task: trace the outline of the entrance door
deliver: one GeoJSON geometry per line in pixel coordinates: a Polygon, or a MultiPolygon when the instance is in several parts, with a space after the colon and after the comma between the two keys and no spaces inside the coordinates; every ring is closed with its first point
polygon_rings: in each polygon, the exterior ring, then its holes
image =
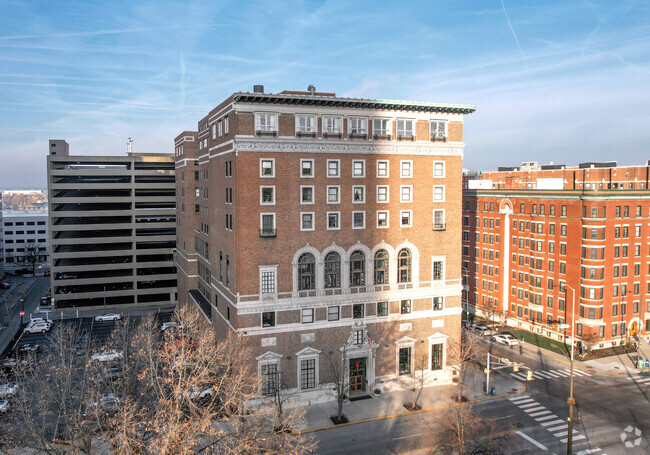
{"type": "Polygon", "coordinates": [[[630,331],[630,335],[632,336],[636,336],[638,332],[638,325],[637,321],[634,321],[631,326],[630,331]]]}
{"type": "Polygon", "coordinates": [[[349,378],[350,386],[350,393],[358,392],[362,392],[366,390],[365,380],[366,376],[366,358],[355,358],[349,360],[349,368],[350,374],[349,378]]]}

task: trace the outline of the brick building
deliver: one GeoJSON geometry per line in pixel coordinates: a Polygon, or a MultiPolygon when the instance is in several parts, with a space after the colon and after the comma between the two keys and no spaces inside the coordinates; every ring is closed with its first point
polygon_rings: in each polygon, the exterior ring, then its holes
{"type": "Polygon", "coordinates": [[[464,303],[469,310],[493,319],[507,320],[507,324],[537,332],[555,339],[564,340],[572,331],[559,325],[571,325],[572,305],[575,290],[575,328],[577,337],[595,349],[627,343],[633,336],[647,334],[650,315],[650,194],[649,190],[650,166],[617,167],[616,163],[583,163],[576,167],[525,163],[521,166],[482,173],[479,180],[470,181],[463,193],[463,231],[464,303]]]}
{"type": "Polygon", "coordinates": [[[260,378],[260,393],[269,393],[281,378],[286,387],[303,391],[303,397],[316,400],[329,392],[325,385],[332,380],[329,362],[334,352],[343,352],[352,393],[371,391],[380,384],[389,388],[392,381],[416,369],[424,369],[430,382],[450,382],[454,367],[446,362],[447,345],[459,341],[461,302],[461,188],[463,115],[475,111],[472,106],[335,97],[335,93],[288,91],[269,95],[258,85],[252,93],[234,93],[198,122],[198,132],[182,132],[175,140],[177,187],[177,266],[180,303],[195,302],[220,333],[234,331],[246,337],[252,347],[260,378]]]}

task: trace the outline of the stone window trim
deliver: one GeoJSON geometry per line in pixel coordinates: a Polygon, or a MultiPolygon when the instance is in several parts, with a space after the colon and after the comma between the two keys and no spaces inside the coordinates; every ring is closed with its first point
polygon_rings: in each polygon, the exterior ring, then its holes
{"type": "Polygon", "coordinates": [[[389,178],[390,176],[390,164],[389,160],[377,160],[376,165],[376,177],[379,178],[389,178]],[[379,170],[385,165],[385,174],[382,174],[383,170],[379,170]]]}
{"type": "Polygon", "coordinates": [[[417,340],[408,336],[404,336],[394,342],[396,347],[395,352],[395,376],[398,377],[400,376],[399,367],[399,353],[400,349],[405,348],[411,348],[410,363],[410,370],[413,371],[414,365],[414,348],[417,340]]]}
{"type": "Polygon", "coordinates": [[[431,256],[431,281],[434,282],[445,283],[446,265],[446,256],[431,256]],[[438,280],[439,279],[435,279],[434,272],[435,272],[434,267],[434,263],[438,263],[436,262],[442,262],[442,278],[438,280]]]}
{"type": "Polygon", "coordinates": [[[389,203],[390,201],[390,187],[387,185],[379,185],[375,188],[377,188],[376,193],[376,203],[380,204],[389,203]],[[386,199],[380,199],[380,194],[385,194],[385,198],[386,199]],[[385,193],[384,192],[385,189],[385,193]]]}
{"type": "Polygon", "coordinates": [[[388,210],[378,210],[376,213],[376,228],[381,229],[388,229],[390,226],[389,220],[390,218],[390,214],[388,210]],[[385,223],[384,225],[380,225],[380,222],[385,223]]]}
{"type": "Polygon", "coordinates": [[[366,161],[364,160],[352,160],[352,177],[355,178],[365,178],[366,176],[366,161]],[[355,174],[357,169],[356,169],[358,164],[362,165],[361,166],[361,174],[355,174]]]}
{"type": "Polygon", "coordinates": [[[313,185],[301,185],[300,188],[300,201],[301,205],[313,205],[315,202],[315,186],[313,185]],[[304,189],[311,189],[311,201],[305,201],[303,197],[303,195],[304,189]]]}
{"type": "Polygon", "coordinates": [[[413,185],[400,185],[400,202],[403,203],[412,203],[413,201],[413,185]],[[404,198],[405,192],[407,196],[408,197],[404,198]],[[406,192],[404,190],[408,190],[406,192]]]}
{"type": "Polygon", "coordinates": [[[260,158],[260,178],[275,178],[275,158],[260,158]],[[266,165],[269,161],[271,164],[271,172],[265,174],[264,171],[267,167],[266,165]]]}
{"type": "Polygon", "coordinates": [[[262,291],[263,286],[262,285],[262,278],[264,273],[273,272],[274,277],[274,281],[273,286],[274,292],[270,293],[263,293],[266,295],[272,296],[277,295],[278,283],[278,279],[277,275],[278,263],[273,265],[259,265],[259,278],[260,294],[263,294],[262,291]]]}
{"type": "Polygon", "coordinates": [[[340,159],[327,159],[326,164],[326,177],[329,178],[340,178],[341,176],[341,170],[340,159]],[[331,169],[335,169],[336,170],[335,174],[334,172],[330,172],[331,169]],[[335,164],[335,166],[331,166],[331,164],[335,164]]]}
{"type": "Polygon", "coordinates": [[[326,222],[327,224],[326,229],[329,230],[340,230],[341,228],[341,212],[339,211],[330,211],[326,212],[326,222]],[[336,222],[336,226],[330,226],[330,215],[335,216],[337,221],[336,222]]]}
{"type": "Polygon", "coordinates": [[[413,160],[400,160],[400,177],[403,178],[413,178],[413,160]]]}
{"type": "Polygon", "coordinates": [[[352,188],[352,203],[355,204],[365,204],[366,202],[366,186],[364,185],[353,185],[352,188]],[[355,191],[357,188],[361,188],[361,192],[362,196],[361,200],[355,200],[355,191]]]}
{"type": "Polygon", "coordinates": [[[366,220],[365,211],[353,211],[352,214],[352,229],[365,229],[366,227],[366,220]],[[361,214],[363,219],[363,222],[361,226],[356,226],[355,223],[355,214],[361,214]]]}
{"type": "Polygon", "coordinates": [[[260,205],[271,206],[275,205],[276,203],[276,192],[275,185],[263,185],[265,186],[260,186],[260,205]],[[265,189],[271,189],[272,195],[272,200],[269,202],[264,202],[263,198],[263,194],[265,189]]]}
{"type": "Polygon", "coordinates": [[[431,368],[432,362],[432,346],[436,344],[443,344],[442,363],[442,368],[439,370],[432,370],[435,371],[440,371],[444,370],[447,366],[446,359],[447,361],[447,341],[449,338],[449,336],[439,332],[437,332],[427,337],[428,355],[428,362],[427,369],[432,372],[431,368]]]}
{"type": "Polygon", "coordinates": [[[276,364],[278,373],[278,382],[281,383],[281,360],[283,356],[272,351],[268,351],[263,354],[255,358],[258,364],[257,370],[258,372],[258,393],[262,396],[262,365],[276,364]]]}
{"type": "Polygon", "coordinates": [[[300,159],[300,178],[314,178],[315,176],[314,163],[314,159],[300,159]],[[311,163],[310,166],[311,172],[310,174],[306,174],[303,172],[304,168],[305,170],[304,163],[311,163]]]}
{"type": "Polygon", "coordinates": [[[433,201],[434,203],[438,203],[445,202],[445,185],[434,185],[433,188],[433,201]]]}
{"type": "Polygon", "coordinates": [[[433,178],[445,178],[446,165],[446,161],[442,161],[434,160],[433,163],[433,178]]]}
{"type": "Polygon", "coordinates": [[[300,221],[299,219],[300,225],[300,231],[314,231],[315,229],[315,212],[300,212],[300,221]],[[303,226],[303,215],[311,215],[311,227],[307,227],[307,228],[303,226]]]}
{"type": "Polygon", "coordinates": [[[328,185],[326,188],[327,192],[326,197],[326,203],[329,204],[340,204],[341,202],[341,186],[339,185],[328,185]],[[330,189],[336,189],[337,198],[336,201],[330,201],[330,189]]]}
{"type": "Polygon", "coordinates": [[[413,226],[413,211],[411,210],[401,210],[400,213],[400,227],[407,228],[409,228],[413,226]],[[408,223],[404,223],[404,219],[408,219],[408,223]]]}
{"type": "MultiPolygon", "coordinates": [[[[297,381],[296,383],[299,389],[301,389],[301,361],[308,360],[315,359],[315,385],[314,389],[318,388],[319,382],[319,357],[322,351],[316,349],[311,347],[307,347],[295,353],[297,364],[297,381]]],[[[311,390],[309,389],[302,389],[305,390],[311,390]]]]}

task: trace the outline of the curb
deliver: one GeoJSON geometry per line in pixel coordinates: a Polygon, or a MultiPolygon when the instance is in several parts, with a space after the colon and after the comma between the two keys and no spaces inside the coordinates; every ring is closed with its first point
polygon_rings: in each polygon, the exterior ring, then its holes
{"type": "MultiPolygon", "coordinates": [[[[599,376],[612,377],[617,377],[635,373],[625,372],[609,373],[605,372],[597,371],[597,368],[588,369],[582,365],[576,366],[574,360],[574,368],[591,374],[599,376]]],[[[540,353],[545,356],[554,360],[565,364],[570,365],[570,361],[565,360],[557,358],[544,352],[543,348],[538,348],[540,353]]],[[[638,373],[644,370],[636,370],[638,373]]],[[[625,366],[621,364],[625,369],[625,366]]]]}
{"type": "MultiPolygon", "coordinates": [[[[395,418],[429,412],[437,410],[461,406],[469,404],[478,403],[511,396],[516,394],[507,394],[503,395],[493,396],[468,401],[464,403],[454,403],[423,409],[416,411],[407,411],[395,414],[364,419],[337,425],[331,425],[318,428],[301,430],[296,432],[298,434],[304,434],[338,428],[344,427],[352,425],[382,420],[386,420],[395,418]]],[[[524,389],[520,392],[515,393],[518,395],[526,393],[527,389],[526,385],[518,381],[514,381],[523,385],[524,389]]]]}

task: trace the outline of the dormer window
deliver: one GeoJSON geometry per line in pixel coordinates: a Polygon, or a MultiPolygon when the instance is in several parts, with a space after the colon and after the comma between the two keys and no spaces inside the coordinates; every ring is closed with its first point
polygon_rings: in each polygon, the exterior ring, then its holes
{"type": "Polygon", "coordinates": [[[447,122],[434,120],[435,121],[430,121],[430,140],[447,140],[447,122]]]}
{"type": "Polygon", "coordinates": [[[414,137],[414,133],[413,120],[409,120],[399,119],[397,122],[397,134],[398,138],[409,138],[409,139],[414,137]]]}
{"type": "Polygon", "coordinates": [[[296,115],[296,134],[299,135],[310,134],[314,135],[317,131],[317,117],[309,115],[296,115]]]}
{"type": "Polygon", "coordinates": [[[255,113],[255,127],[256,133],[273,133],[277,134],[278,130],[278,115],[271,113],[255,113]]]}

